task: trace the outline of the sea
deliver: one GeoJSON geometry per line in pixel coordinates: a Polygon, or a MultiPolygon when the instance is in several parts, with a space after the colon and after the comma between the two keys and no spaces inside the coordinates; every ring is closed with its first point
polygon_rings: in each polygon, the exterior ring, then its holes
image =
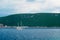
{"type": "Polygon", "coordinates": [[[7,29],[3,28],[0,28],[0,40],[60,40],[60,29],[47,29],[49,28],[45,29],[38,29],[34,28],[36,29],[32,29],[30,28],[31,29],[26,28],[28,29],[17,30],[19,29],[9,28],[11,29],[5,28],[7,29]]]}

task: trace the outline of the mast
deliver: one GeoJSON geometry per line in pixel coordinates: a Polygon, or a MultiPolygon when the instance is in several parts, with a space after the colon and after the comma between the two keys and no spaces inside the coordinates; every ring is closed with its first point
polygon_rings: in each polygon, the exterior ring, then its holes
{"type": "Polygon", "coordinates": [[[18,17],[18,24],[17,22],[18,27],[21,26],[22,26],[22,16],[21,14],[21,19],[20,21],[18,17]]]}
{"type": "Polygon", "coordinates": [[[19,21],[18,23],[18,28],[19,26],[19,21]]]}
{"type": "Polygon", "coordinates": [[[18,27],[21,26],[22,26],[22,21],[19,23],[18,21],[18,27]]]}
{"type": "Polygon", "coordinates": [[[21,20],[20,26],[22,26],[22,22],[21,20]]]}

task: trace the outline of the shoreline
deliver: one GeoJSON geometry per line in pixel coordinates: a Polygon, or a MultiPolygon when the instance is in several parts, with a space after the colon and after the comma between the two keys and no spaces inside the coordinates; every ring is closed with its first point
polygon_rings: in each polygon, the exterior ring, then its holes
{"type": "Polygon", "coordinates": [[[60,27],[4,27],[0,28],[1,29],[18,29],[16,28],[21,29],[60,29],[60,27]]]}

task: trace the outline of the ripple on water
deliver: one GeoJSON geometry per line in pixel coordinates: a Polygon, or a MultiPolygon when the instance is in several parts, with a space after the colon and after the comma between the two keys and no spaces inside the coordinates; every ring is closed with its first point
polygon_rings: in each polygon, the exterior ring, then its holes
{"type": "Polygon", "coordinates": [[[25,29],[21,30],[13,29],[0,29],[0,40],[60,40],[60,29],[25,29]]]}

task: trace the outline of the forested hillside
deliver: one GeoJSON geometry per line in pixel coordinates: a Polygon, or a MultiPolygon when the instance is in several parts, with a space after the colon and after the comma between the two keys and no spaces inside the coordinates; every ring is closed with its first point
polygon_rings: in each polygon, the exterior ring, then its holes
{"type": "Polygon", "coordinates": [[[60,26],[60,14],[48,13],[37,13],[35,14],[16,14],[3,17],[0,17],[0,23],[5,25],[12,26],[18,26],[18,23],[20,26],[22,22],[22,26],[48,26],[49,27],[60,26]]]}

